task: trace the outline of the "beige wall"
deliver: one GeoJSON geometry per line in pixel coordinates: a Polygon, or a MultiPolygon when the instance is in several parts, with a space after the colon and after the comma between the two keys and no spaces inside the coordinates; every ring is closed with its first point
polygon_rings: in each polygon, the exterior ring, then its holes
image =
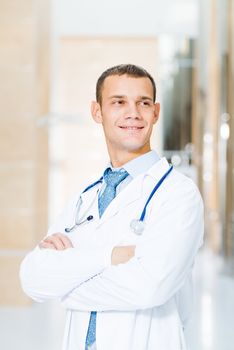
{"type": "Polygon", "coordinates": [[[49,44],[49,0],[24,0],[20,1],[8,0],[0,0],[0,7],[0,124],[0,237],[0,304],[16,305],[28,302],[20,288],[18,276],[19,264],[26,250],[30,249],[44,232],[47,225],[47,165],[48,151],[47,130],[38,127],[38,118],[48,112],[49,44]]]}

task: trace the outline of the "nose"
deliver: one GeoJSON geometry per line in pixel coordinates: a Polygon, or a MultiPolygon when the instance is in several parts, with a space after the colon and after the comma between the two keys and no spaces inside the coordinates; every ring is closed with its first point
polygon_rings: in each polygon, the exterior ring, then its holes
{"type": "Polygon", "coordinates": [[[140,119],[141,117],[141,116],[138,105],[134,102],[128,104],[128,109],[127,107],[126,113],[125,115],[126,119],[140,119]]]}

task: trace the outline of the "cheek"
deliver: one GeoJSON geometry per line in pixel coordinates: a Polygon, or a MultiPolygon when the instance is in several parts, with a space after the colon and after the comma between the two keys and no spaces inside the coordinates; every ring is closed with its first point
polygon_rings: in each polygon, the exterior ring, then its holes
{"type": "Polygon", "coordinates": [[[116,128],[115,125],[114,120],[111,119],[113,118],[109,118],[102,121],[104,122],[102,124],[104,132],[106,136],[109,136],[115,133],[116,132],[116,128]]]}
{"type": "Polygon", "coordinates": [[[149,112],[147,116],[146,114],[146,118],[148,121],[149,125],[153,125],[155,124],[157,120],[157,116],[153,113],[151,112],[150,114],[149,112]]]}
{"type": "Polygon", "coordinates": [[[108,111],[110,112],[106,111],[105,114],[104,112],[102,117],[103,127],[107,129],[108,128],[112,128],[117,125],[120,118],[120,114],[113,110],[108,111]]]}

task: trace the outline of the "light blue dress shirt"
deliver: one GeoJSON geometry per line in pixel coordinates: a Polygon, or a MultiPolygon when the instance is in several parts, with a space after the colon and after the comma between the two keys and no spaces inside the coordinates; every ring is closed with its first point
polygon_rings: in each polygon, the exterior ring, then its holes
{"type": "MultiPolygon", "coordinates": [[[[124,168],[129,174],[130,175],[126,177],[126,179],[121,182],[116,189],[116,195],[124,188],[135,178],[139,175],[145,172],[150,168],[160,159],[157,153],[153,150],[150,151],[128,162],[124,165],[122,167],[116,168],[112,167],[111,162],[107,168],[109,167],[113,170],[117,170],[121,168],[124,168]]],[[[103,184],[100,191],[100,195],[104,190],[106,186],[106,185],[103,181],[103,184]]]]}

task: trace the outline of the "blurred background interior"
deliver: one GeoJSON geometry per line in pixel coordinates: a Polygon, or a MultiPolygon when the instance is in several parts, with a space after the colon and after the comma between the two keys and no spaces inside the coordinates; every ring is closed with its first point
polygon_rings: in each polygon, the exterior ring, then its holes
{"type": "Polygon", "coordinates": [[[158,98],[162,107],[161,118],[155,129],[153,137],[153,145],[161,156],[165,156],[181,171],[194,179],[198,185],[204,199],[206,225],[204,246],[197,260],[194,273],[195,291],[194,316],[186,332],[192,350],[233,350],[234,339],[234,120],[234,0],[121,0],[117,2],[105,0],[94,1],[60,0],[0,0],[0,180],[0,223],[0,349],[5,350],[60,350],[64,321],[64,312],[57,303],[35,305],[21,291],[18,275],[19,265],[23,257],[45,234],[49,223],[54,219],[73,192],[79,190],[83,180],[98,177],[108,159],[101,129],[91,119],[89,110],[90,102],[94,97],[95,82],[102,71],[108,67],[121,63],[133,63],[144,67],[151,72],[157,82],[158,98]]]}

